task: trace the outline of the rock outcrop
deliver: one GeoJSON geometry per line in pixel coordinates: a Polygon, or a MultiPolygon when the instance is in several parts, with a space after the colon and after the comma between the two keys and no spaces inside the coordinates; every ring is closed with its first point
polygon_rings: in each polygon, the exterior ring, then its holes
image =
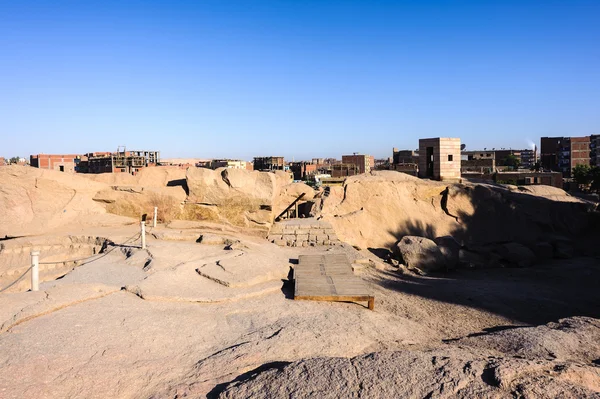
{"type": "Polygon", "coordinates": [[[277,176],[273,173],[222,168],[215,170],[203,168],[189,168],[186,177],[189,193],[187,201],[188,206],[195,206],[205,210],[205,215],[199,214],[199,219],[211,219],[223,221],[239,227],[255,227],[268,229],[272,221],[273,207],[278,188],[277,176]]]}
{"type": "Polygon", "coordinates": [[[442,236],[452,236],[462,245],[471,246],[494,245],[513,241],[531,248],[539,241],[549,242],[561,256],[568,256],[569,252],[559,237],[571,237],[583,231],[589,219],[588,211],[593,205],[570,196],[561,190],[553,188],[530,188],[511,190],[499,186],[468,184],[446,184],[439,182],[423,180],[396,171],[375,171],[368,174],[349,177],[342,187],[331,188],[324,197],[320,216],[331,223],[341,240],[362,248],[391,248],[405,235],[425,237],[431,239],[442,236]]]}
{"type": "Polygon", "coordinates": [[[449,397],[458,398],[486,397],[493,398],[515,397],[532,398],[567,398],[600,397],[600,370],[594,363],[600,355],[598,342],[600,326],[595,318],[571,318],[539,327],[510,329],[454,342],[446,347],[428,351],[390,351],[376,352],[351,358],[312,358],[290,363],[278,362],[267,364],[215,389],[212,393],[220,398],[277,398],[281,397],[360,398],[420,397],[435,398],[449,397]]]}
{"type": "Polygon", "coordinates": [[[115,225],[125,222],[122,218],[112,215],[108,215],[103,205],[92,200],[97,191],[108,188],[105,184],[94,182],[80,176],[56,171],[15,165],[0,168],[0,237],[38,234],[70,224],[87,225],[115,225]]]}

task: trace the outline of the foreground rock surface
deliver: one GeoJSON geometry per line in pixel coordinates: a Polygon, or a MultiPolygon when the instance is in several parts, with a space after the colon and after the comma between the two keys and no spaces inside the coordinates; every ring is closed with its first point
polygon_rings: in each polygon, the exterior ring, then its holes
{"type": "Polygon", "coordinates": [[[536,328],[514,329],[507,333],[494,333],[484,336],[460,341],[462,345],[474,344],[479,350],[470,347],[449,345],[445,348],[429,351],[391,351],[377,352],[350,358],[314,358],[291,363],[273,363],[264,365],[260,369],[246,373],[230,384],[221,385],[212,392],[220,398],[279,398],[283,397],[358,398],[424,397],[431,398],[453,397],[458,398],[486,397],[491,398],[519,397],[526,398],[589,398],[600,397],[600,368],[591,362],[600,355],[599,335],[600,324],[596,319],[574,318],[536,328]],[[501,356],[488,349],[498,350],[502,346],[501,356]],[[559,350],[565,344],[567,348],[559,350]],[[555,350],[546,352],[550,348],[555,350]]]}

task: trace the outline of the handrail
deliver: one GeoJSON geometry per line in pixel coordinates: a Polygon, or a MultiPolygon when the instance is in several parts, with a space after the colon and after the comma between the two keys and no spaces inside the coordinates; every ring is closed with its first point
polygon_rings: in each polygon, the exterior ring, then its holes
{"type": "Polygon", "coordinates": [[[277,221],[281,220],[281,217],[285,214],[300,200],[304,197],[306,193],[302,193],[280,214],[275,218],[275,221],[277,221]]]}

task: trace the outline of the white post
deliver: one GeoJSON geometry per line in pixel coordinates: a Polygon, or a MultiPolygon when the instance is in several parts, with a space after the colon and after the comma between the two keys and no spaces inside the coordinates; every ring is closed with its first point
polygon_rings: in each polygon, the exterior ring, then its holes
{"type": "Polygon", "coordinates": [[[39,256],[40,252],[38,251],[31,251],[31,291],[39,291],[39,256]]]}
{"type": "Polygon", "coordinates": [[[145,221],[141,221],[141,243],[142,249],[146,249],[146,245],[145,228],[145,221]]]}
{"type": "Polygon", "coordinates": [[[154,207],[154,211],[153,226],[155,228],[157,224],[157,213],[158,207],[154,207]]]}

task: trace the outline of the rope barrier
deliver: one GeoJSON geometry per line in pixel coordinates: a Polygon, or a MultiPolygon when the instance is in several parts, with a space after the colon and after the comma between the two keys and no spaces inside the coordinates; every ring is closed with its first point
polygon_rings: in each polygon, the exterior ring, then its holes
{"type": "MultiPolygon", "coordinates": [[[[77,262],[81,261],[90,260],[81,264],[82,265],[91,263],[107,255],[116,249],[117,247],[122,246],[140,237],[142,233],[137,233],[133,236],[132,236],[122,243],[118,244],[112,243],[106,245],[112,245],[112,248],[105,252],[97,254],[84,258],[75,259],[59,261],[51,262],[39,262],[38,265],[43,265],[63,263],[77,262]],[[98,257],[95,259],[91,258],[98,257]]],[[[25,272],[14,281],[4,288],[0,289],[0,293],[10,288],[24,277],[33,267],[32,264],[25,272]]]]}
{"type": "MultiPolygon", "coordinates": [[[[61,263],[67,263],[83,261],[90,259],[96,256],[105,255],[109,253],[108,251],[107,253],[103,253],[92,255],[88,257],[68,260],[59,261],[39,262],[40,265],[56,264],[61,263]]],[[[141,233],[136,233],[136,234],[128,239],[124,242],[120,244],[116,244],[112,243],[113,247],[110,251],[114,250],[117,246],[122,246],[139,237],[141,233]]]]}
{"type": "Polygon", "coordinates": [[[7,286],[1,289],[0,288],[0,293],[10,288],[11,287],[23,278],[33,267],[33,265],[32,265],[19,277],[14,281],[7,286]]]}

